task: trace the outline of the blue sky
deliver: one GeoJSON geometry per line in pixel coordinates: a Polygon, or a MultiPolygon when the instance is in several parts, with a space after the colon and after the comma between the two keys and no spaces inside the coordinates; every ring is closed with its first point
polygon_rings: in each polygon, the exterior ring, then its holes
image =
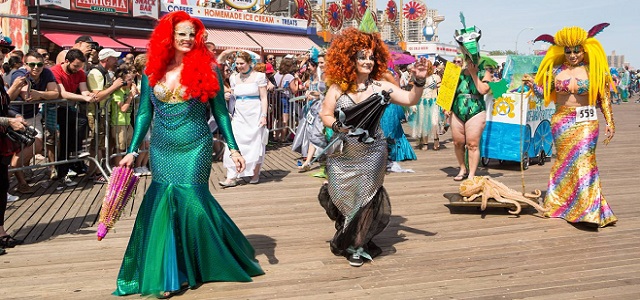
{"type": "MultiPolygon", "coordinates": [[[[537,49],[546,48],[547,44],[543,42],[538,42],[533,45],[526,43],[542,34],[549,34],[553,36],[559,29],[569,26],[578,26],[588,30],[593,26],[600,23],[609,23],[611,24],[595,37],[602,43],[606,53],[610,56],[613,50],[619,55],[625,55],[625,61],[630,63],[633,68],[640,69],[640,0],[584,0],[580,1],[570,0],[536,0],[530,1],[486,0],[482,1],[460,0],[441,0],[437,1],[424,1],[429,9],[437,9],[439,14],[445,16],[445,21],[439,24],[439,33],[441,42],[453,41],[452,37],[454,30],[462,27],[458,17],[460,10],[464,12],[467,26],[475,25],[482,30],[481,47],[486,50],[514,50],[517,36],[522,31],[518,39],[518,52],[523,53],[537,49]],[[533,26],[533,30],[521,30],[533,26]]],[[[384,9],[388,0],[376,0],[377,8],[384,9]]],[[[395,0],[399,7],[399,0],[395,0]]]]}

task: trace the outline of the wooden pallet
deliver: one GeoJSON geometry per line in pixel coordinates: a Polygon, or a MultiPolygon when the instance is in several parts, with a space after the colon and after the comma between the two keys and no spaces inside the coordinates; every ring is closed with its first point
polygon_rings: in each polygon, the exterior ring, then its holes
{"type": "MultiPolygon", "coordinates": [[[[469,201],[464,201],[462,196],[458,193],[446,193],[442,195],[449,200],[449,203],[444,205],[450,208],[455,207],[480,207],[482,203],[480,198],[478,198],[473,201],[467,202],[469,201]]],[[[490,198],[487,204],[487,208],[501,208],[516,209],[515,205],[507,203],[503,203],[497,202],[494,198],[490,198]]],[[[520,203],[522,210],[531,206],[526,203],[520,203]]]]}

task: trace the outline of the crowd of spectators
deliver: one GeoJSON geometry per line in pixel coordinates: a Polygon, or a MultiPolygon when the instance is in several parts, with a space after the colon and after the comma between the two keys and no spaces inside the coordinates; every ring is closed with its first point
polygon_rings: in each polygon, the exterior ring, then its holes
{"type": "MultiPolygon", "coordinates": [[[[99,167],[90,162],[88,166],[82,158],[92,156],[103,162],[103,167],[116,165],[120,157],[117,153],[123,153],[130,140],[132,131],[131,126],[136,103],[140,93],[138,86],[144,66],[144,55],[125,54],[108,48],[101,48],[90,36],[84,35],[77,38],[73,47],[59,52],[54,62],[45,48],[34,48],[25,53],[19,50],[9,52],[1,72],[7,88],[17,81],[25,82],[25,86],[11,95],[12,104],[9,109],[9,116],[21,116],[37,133],[34,144],[24,148],[12,158],[10,168],[18,168],[39,162],[70,162],[49,167],[50,180],[59,180],[61,188],[78,185],[73,178],[84,173],[96,183],[107,183],[99,167]]],[[[22,194],[32,194],[36,189],[28,183],[33,179],[32,172],[16,170],[14,174],[17,180],[16,191],[22,194]]],[[[141,175],[150,175],[146,162],[143,158],[135,170],[141,175]]],[[[10,202],[18,199],[14,196],[9,196],[10,202]]]]}
{"type": "MultiPolygon", "coordinates": [[[[45,48],[34,48],[25,53],[16,49],[7,54],[1,73],[4,79],[6,89],[17,80],[27,81],[26,87],[11,96],[12,103],[9,114],[13,116],[22,116],[38,133],[32,146],[23,148],[11,161],[10,168],[19,168],[42,162],[57,162],[71,160],[66,163],[48,167],[50,180],[59,182],[59,189],[77,185],[76,177],[81,174],[97,183],[107,183],[101,171],[108,166],[115,166],[130,143],[136,108],[140,94],[139,85],[145,65],[145,54],[124,53],[101,47],[88,35],[78,36],[72,49],[51,53],[45,48]],[[88,156],[103,162],[102,166],[95,165],[92,160],[81,160],[88,156]]],[[[290,100],[305,94],[311,76],[308,65],[309,54],[267,55],[262,58],[252,53],[255,71],[266,74],[269,105],[267,127],[270,131],[268,142],[288,145],[292,140],[298,116],[296,112],[304,104],[296,105],[290,100]]],[[[237,72],[234,63],[239,49],[217,53],[225,81],[225,92],[230,94],[229,77],[237,72]]],[[[22,194],[31,194],[37,189],[29,184],[33,181],[33,171],[12,171],[17,181],[15,192],[22,194]]],[[[136,161],[135,172],[141,175],[150,175],[146,150],[149,146],[149,134],[141,146],[141,158],[136,161]]],[[[220,160],[223,150],[222,143],[216,143],[215,153],[220,160]]],[[[19,197],[9,195],[9,201],[15,201],[19,197]]],[[[214,135],[214,141],[222,142],[219,135],[214,135]]]]}

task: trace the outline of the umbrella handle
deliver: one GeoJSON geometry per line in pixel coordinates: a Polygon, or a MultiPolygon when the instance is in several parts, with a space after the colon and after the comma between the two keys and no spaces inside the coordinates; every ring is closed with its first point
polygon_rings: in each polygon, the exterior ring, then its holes
{"type": "Polygon", "coordinates": [[[335,144],[338,140],[342,140],[344,138],[345,134],[343,133],[338,133],[334,139],[327,144],[320,153],[317,154],[316,157],[314,157],[310,163],[311,164],[315,163],[318,159],[320,157],[327,152],[330,147],[335,144]]]}

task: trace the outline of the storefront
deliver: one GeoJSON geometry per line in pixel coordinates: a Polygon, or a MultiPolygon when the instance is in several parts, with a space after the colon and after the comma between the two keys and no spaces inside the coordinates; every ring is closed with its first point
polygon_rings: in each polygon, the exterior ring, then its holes
{"type": "Polygon", "coordinates": [[[188,5],[179,5],[163,0],[161,4],[161,15],[177,10],[184,11],[201,20],[207,28],[208,36],[208,41],[214,44],[216,50],[220,51],[228,49],[244,49],[253,51],[263,56],[269,53],[278,55],[306,53],[311,47],[321,48],[309,38],[306,20],[245,12],[240,10],[227,10],[196,6],[197,0],[182,0],[188,5]]]}
{"type": "Polygon", "coordinates": [[[452,61],[453,58],[458,55],[458,48],[455,46],[447,44],[430,42],[424,43],[407,43],[406,50],[413,55],[420,55],[427,54],[431,60],[437,55],[447,60],[452,61]]]}
{"type": "Polygon", "coordinates": [[[135,52],[145,52],[148,38],[156,23],[159,15],[159,3],[155,0],[133,1],[104,1],[82,0],[31,0],[28,10],[32,25],[32,31],[30,45],[43,47],[48,49],[52,52],[62,49],[68,49],[72,47],[77,37],[81,35],[89,35],[103,47],[113,48],[118,51],[135,52]]]}

